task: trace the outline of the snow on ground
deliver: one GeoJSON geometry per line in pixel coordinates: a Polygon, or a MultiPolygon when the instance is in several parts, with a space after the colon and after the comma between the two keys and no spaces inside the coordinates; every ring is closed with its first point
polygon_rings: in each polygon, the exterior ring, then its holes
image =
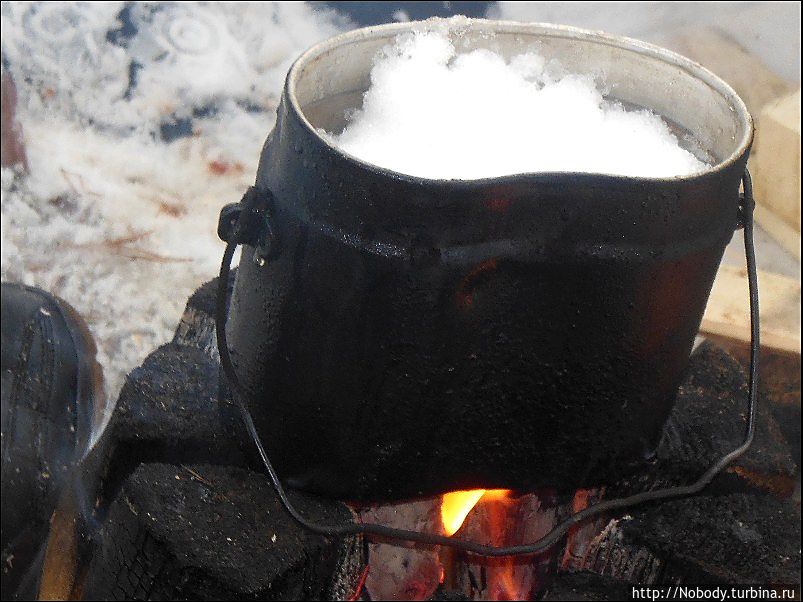
{"type": "Polygon", "coordinates": [[[29,173],[2,169],[2,279],[39,286],[68,300],[86,319],[96,339],[110,399],[115,399],[126,374],[157,346],[169,340],[188,296],[203,282],[215,276],[223,247],[214,235],[220,206],[237,200],[253,180],[262,143],[273,124],[282,84],[291,61],[307,47],[349,26],[339,15],[298,3],[213,4],[33,3],[2,3],[2,62],[16,83],[19,101],[18,114],[28,155],[29,173]]]}

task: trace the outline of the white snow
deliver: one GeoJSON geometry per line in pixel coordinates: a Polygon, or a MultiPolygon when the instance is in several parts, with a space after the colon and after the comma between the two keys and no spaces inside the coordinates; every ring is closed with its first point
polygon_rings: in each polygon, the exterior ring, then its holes
{"type": "Polygon", "coordinates": [[[403,173],[427,178],[474,179],[529,172],[574,171],[653,177],[667,177],[702,171],[706,165],[682,147],[661,118],[648,110],[632,111],[605,99],[601,89],[592,78],[567,73],[555,62],[548,63],[536,53],[521,54],[508,60],[485,48],[459,54],[442,27],[402,34],[376,57],[371,73],[371,86],[364,95],[363,106],[349,114],[345,131],[329,136],[341,149],[363,160],[403,173]]]}
{"type": "Polygon", "coordinates": [[[86,319],[97,342],[111,400],[115,400],[125,375],[156,347],[170,340],[189,294],[216,275],[223,247],[214,234],[220,206],[238,200],[254,178],[261,145],[274,123],[275,110],[288,66],[305,48],[350,26],[340,16],[295,3],[146,4],[133,2],[127,17],[137,32],[121,40],[114,32],[125,25],[120,18],[124,3],[2,3],[2,54],[18,89],[20,121],[28,156],[29,173],[2,169],[2,280],[19,281],[49,290],[69,301],[86,319]],[[159,134],[163,124],[189,119],[193,135],[166,142],[159,134]]]}

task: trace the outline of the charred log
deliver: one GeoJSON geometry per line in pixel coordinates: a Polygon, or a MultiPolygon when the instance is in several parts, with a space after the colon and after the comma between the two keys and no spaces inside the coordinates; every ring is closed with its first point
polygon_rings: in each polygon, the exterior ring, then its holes
{"type": "MultiPolygon", "coordinates": [[[[634,508],[625,515],[612,518],[598,534],[578,543],[577,550],[562,566],[565,571],[588,570],[629,583],[648,584],[675,583],[798,583],[800,567],[800,506],[793,498],[798,469],[782,431],[766,404],[759,404],[755,440],[749,452],[718,477],[702,495],[634,508]]],[[[676,406],[666,426],[653,471],[610,486],[605,495],[610,498],[656,487],[692,482],[721,455],[736,446],[744,436],[746,376],[736,358],[711,344],[703,344],[691,360],[686,378],[679,391],[676,406]]]]}
{"type": "MultiPolygon", "coordinates": [[[[744,369],[732,355],[709,343],[703,343],[691,357],[686,377],[680,387],[673,411],[664,429],[654,465],[651,469],[607,488],[606,498],[616,497],[647,489],[692,482],[720,457],[742,442],[746,427],[747,378],[744,369]]],[[[769,491],[780,496],[789,496],[793,492],[798,469],[787,442],[770,409],[760,398],[758,407],[755,438],[752,448],[712,482],[709,490],[723,493],[769,491]]]]}
{"type": "Polygon", "coordinates": [[[218,400],[218,364],[200,349],[170,343],[154,351],[141,366],[131,372],[121,392],[110,427],[114,447],[105,487],[110,497],[123,479],[140,463],[207,463],[238,466],[249,466],[250,443],[235,406],[218,400]]]}
{"type": "MultiPolygon", "coordinates": [[[[174,344],[200,349],[216,361],[219,361],[215,331],[215,316],[218,279],[216,278],[198,288],[188,300],[185,310],[173,338],[174,344]]],[[[236,273],[236,268],[231,274],[229,281],[229,289],[232,289],[236,273]]]]}
{"type": "MultiPolygon", "coordinates": [[[[763,347],[759,367],[758,387],[760,398],[772,411],[784,436],[789,443],[793,457],[799,467],[801,459],[801,354],[783,352],[763,347]]],[[[745,367],[749,365],[749,346],[742,342],[728,339],[716,339],[716,343],[732,355],[745,367]]]]}
{"type": "Polygon", "coordinates": [[[259,464],[237,409],[228,396],[220,377],[219,358],[215,335],[215,298],[218,279],[213,279],[203,285],[189,298],[172,342],[153,351],[141,365],[130,373],[120,394],[114,416],[109,427],[112,450],[106,471],[105,498],[111,499],[124,478],[141,463],[205,463],[258,468],[259,464]]]}
{"type": "Polygon", "coordinates": [[[559,575],[550,586],[542,599],[549,601],[557,601],[598,602],[631,599],[631,589],[629,585],[612,578],[588,572],[580,572],[576,573],[567,573],[559,575]]]}
{"type": "MultiPolygon", "coordinates": [[[[239,468],[205,465],[181,466],[150,464],[138,467],[126,481],[111,508],[101,533],[100,544],[91,564],[85,595],[86,599],[297,599],[302,600],[343,598],[352,595],[363,566],[361,541],[357,538],[326,539],[303,530],[283,510],[266,477],[239,468]]],[[[322,522],[344,522],[353,518],[350,511],[341,503],[324,501],[301,495],[293,495],[293,502],[305,515],[322,522]]]]}
{"type": "Polygon", "coordinates": [[[765,494],[738,494],[706,495],[654,505],[640,512],[612,521],[592,543],[585,564],[586,569],[630,583],[649,584],[676,583],[736,584],[777,583],[798,584],[801,566],[799,541],[801,536],[799,507],[790,500],[780,500],[765,494]]]}

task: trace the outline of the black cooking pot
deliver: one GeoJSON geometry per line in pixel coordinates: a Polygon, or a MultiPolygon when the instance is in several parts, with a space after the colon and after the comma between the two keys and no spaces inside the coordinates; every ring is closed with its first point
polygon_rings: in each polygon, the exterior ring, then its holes
{"type": "Polygon", "coordinates": [[[487,47],[509,56],[532,50],[559,61],[570,71],[604,78],[611,98],[661,114],[687,148],[714,165],[701,174],[671,178],[640,178],[572,173],[537,173],[469,181],[421,179],[367,164],[334,148],[317,130],[342,130],[345,110],[360,105],[375,53],[409,28],[446,27],[442,22],[394,24],[352,31],[313,47],[289,71],[275,127],[264,146],[255,190],[269,217],[269,233],[244,249],[230,305],[229,340],[237,372],[247,391],[254,420],[280,475],[289,485],[338,498],[368,501],[399,499],[467,488],[571,489],[609,482],[650,459],[671,408],[725,246],[737,225],[739,186],[752,137],[752,122],[741,100],[724,82],[688,59],[640,42],[565,27],[486,21],[452,22],[450,34],[460,50],[487,47]]]}

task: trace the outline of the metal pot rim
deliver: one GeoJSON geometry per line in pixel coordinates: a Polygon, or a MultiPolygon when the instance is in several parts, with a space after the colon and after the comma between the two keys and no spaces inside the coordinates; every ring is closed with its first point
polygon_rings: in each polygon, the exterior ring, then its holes
{"type": "Polygon", "coordinates": [[[648,56],[677,66],[705,83],[725,100],[737,114],[743,134],[732,153],[721,161],[701,172],[667,177],[646,177],[584,172],[530,172],[470,180],[428,178],[410,175],[370,163],[345,152],[323,137],[309,121],[301,107],[296,94],[296,84],[301,70],[308,64],[332,49],[358,41],[387,37],[440,21],[446,23],[447,19],[431,19],[427,21],[418,21],[384,24],[352,30],[325,40],[311,47],[296,59],[288,72],[285,84],[284,93],[289,106],[309,133],[323,145],[353,163],[355,167],[398,180],[427,184],[480,187],[522,178],[531,179],[566,177],[583,180],[588,177],[655,183],[670,182],[678,183],[693,181],[725,171],[741,159],[750,147],[753,137],[753,119],[743,101],[730,85],[702,65],[668,49],[636,39],[564,25],[480,19],[461,19],[461,23],[499,33],[524,33],[591,41],[648,56]]]}

